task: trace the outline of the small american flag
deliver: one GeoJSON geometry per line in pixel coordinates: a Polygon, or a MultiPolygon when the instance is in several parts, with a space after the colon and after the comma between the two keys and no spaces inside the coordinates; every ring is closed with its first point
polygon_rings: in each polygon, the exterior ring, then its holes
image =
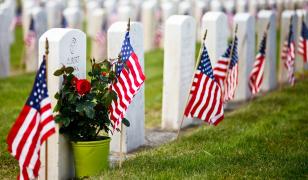
{"type": "Polygon", "coordinates": [[[236,89],[238,84],[238,52],[237,48],[238,44],[238,39],[236,35],[234,38],[234,42],[232,51],[231,58],[225,82],[224,89],[224,102],[229,101],[233,99],[235,94],[236,89]]]}
{"type": "Polygon", "coordinates": [[[34,45],[36,41],[35,23],[34,19],[32,18],[34,17],[31,17],[29,29],[24,40],[24,41],[26,45],[26,46],[30,47],[34,47],[34,45]]]}
{"type": "Polygon", "coordinates": [[[154,37],[154,43],[155,47],[159,47],[162,39],[164,30],[163,28],[162,9],[159,7],[156,12],[155,14],[155,18],[157,23],[157,25],[154,37]]]}
{"type": "Polygon", "coordinates": [[[37,73],[32,91],[28,99],[15,123],[11,129],[7,138],[8,150],[19,162],[20,172],[19,179],[32,179],[37,178],[41,162],[40,161],[40,147],[51,135],[55,133],[55,124],[54,119],[52,113],[51,102],[48,96],[48,93],[46,79],[46,62],[45,57],[37,73]]]}
{"type": "Polygon", "coordinates": [[[221,89],[214,76],[211,64],[206,47],[203,44],[203,51],[201,57],[200,62],[194,76],[192,87],[190,93],[190,98],[184,113],[186,117],[196,117],[211,124],[217,125],[224,117],[224,114],[222,98],[222,93],[221,89]]]}
{"type": "Polygon", "coordinates": [[[17,26],[21,26],[22,24],[22,8],[20,4],[18,7],[17,5],[17,8],[15,12],[15,15],[12,22],[11,23],[10,30],[13,31],[16,27],[17,26]]]}
{"type": "Polygon", "coordinates": [[[107,27],[107,23],[104,21],[102,25],[101,29],[96,35],[95,40],[97,44],[98,42],[99,47],[100,45],[100,50],[103,51],[106,45],[106,35],[107,27]]]}
{"type": "Polygon", "coordinates": [[[308,29],[306,24],[303,20],[302,22],[302,25],[300,37],[298,45],[298,52],[303,58],[304,63],[307,63],[308,61],[308,29]]]}
{"type": "Polygon", "coordinates": [[[109,117],[114,123],[114,129],[116,129],[124,117],[127,109],[133,98],[141,87],[145,80],[145,76],[143,72],[137,56],[134,51],[131,45],[130,40],[129,32],[126,32],[125,39],[122,45],[121,53],[122,63],[117,64],[116,72],[118,77],[117,81],[112,86],[112,90],[114,90],[118,96],[117,100],[113,101],[110,108],[109,113],[109,117]],[[127,65],[124,68],[124,62],[127,65]]]}
{"type": "Polygon", "coordinates": [[[224,84],[227,74],[228,65],[230,60],[230,55],[232,47],[232,42],[230,42],[227,49],[224,54],[220,57],[219,58],[214,68],[214,74],[215,78],[219,84],[223,92],[224,90],[224,84]]]}
{"type": "Polygon", "coordinates": [[[67,20],[63,14],[62,13],[61,20],[61,28],[67,28],[68,27],[68,23],[67,20]]]}
{"type": "Polygon", "coordinates": [[[256,57],[252,71],[250,74],[249,81],[249,86],[252,93],[254,95],[260,91],[260,88],[263,81],[264,70],[265,66],[265,56],[266,44],[267,36],[265,32],[263,38],[261,42],[259,51],[256,57]]]}
{"type": "Polygon", "coordinates": [[[284,61],[284,65],[285,67],[288,71],[288,79],[289,83],[293,86],[295,83],[295,78],[294,74],[295,68],[295,50],[294,35],[292,21],[291,19],[288,36],[286,40],[282,49],[282,60],[284,61]]]}

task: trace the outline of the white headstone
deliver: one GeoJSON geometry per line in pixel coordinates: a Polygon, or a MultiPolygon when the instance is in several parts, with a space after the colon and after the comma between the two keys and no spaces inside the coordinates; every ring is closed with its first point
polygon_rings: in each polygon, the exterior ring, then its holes
{"type": "Polygon", "coordinates": [[[208,9],[209,8],[207,3],[203,1],[199,0],[195,2],[195,7],[194,16],[196,19],[197,28],[197,32],[196,37],[197,37],[197,41],[200,42],[201,39],[199,37],[203,36],[200,34],[202,34],[201,30],[202,18],[205,13],[208,9]]]}
{"type": "Polygon", "coordinates": [[[77,8],[81,8],[82,4],[81,0],[68,0],[68,4],[67,2],[68,6],[68,7],[77,8]]]}
{"type": "Polygon", "coordinates": [[[277,59],[276,52],[277,54],[277,49],[276,26],[276,16],[274,12],[269,10],[262,10],[258,13],[257,30],[257,35],[258,41],[257,39],[258,47],[262,39],[268,23],[270,23],[270,27],[268,31],[266,45],[266,50],[265,67],[264,72],[263,83],[261,87],[261,90],[265,91],[269,91],[275,89],[277,86],[277,59]]]}
{"type": "Polygon", "coordinates": [[[23,34],[26,35],[28,33],[31,19],[32,9],[32,8],[36,6],[36,3],[34,1],[30,0],[28,1],[24,1],[23,3],[22,16],[23,34]]]}
{"type": "Polygon", "coordinates": [[[61,3],[58,1],[47,1],[46,8],[47,16],[48,26],[49,30],[51,28],[57,28],[61,27],[62,11],[63,7],[61,3]]]}
{"type": "MultiPolygon", "coordinates": [[[[55,28],[44,33],[39,40],[39,56],[40,64],[45,51],[45,41],[48,37],[49,45],[49,51],[47,71],[48,75],[48,88],[49,96],[51,99],[52,108],[54,108],[57,101],[54,97],[55,93],[59,91],[62,79],[53,75],[54,71],[63,66],[62,65],[74,67],[75,71],[74,74],[80,79],[86,79],[86,35],[82,31],[74,29],[65,29],[55,28]]],[[[46,176],[45,147],[41,151],[41,159],[42,163],[39,175],[39,179],[70,179],[74,177],[73,159],[72,154],[68,140],[63,135],[59,134],[58,124],[56,130],[57,132],[48,139],[47,170],[48,177],[44,177],[46,176]]]]}
{"type": "Polygon", "coordinates": [[[210,3],[210,10],[213,11],[222,11],[223,6],[222,5],[220,1],[218,0],[211,0],[210,3]]]}
{"type": "Polygon", "coordinates": [[[158,7],[158,3],[154,1],[145,1],[142,5],[142,15],[141,20],[144,30],[144,40],[143,45],[144,43],[144,48],[145,52],[152,50],[155,46],[154,39],[156,31],[157,25],[156,12],[158,7]]]}
{"type": "MultiPolygon", "coordinates": [[[[130,122],[130,127],[127,128],[123,125],[122,134],[123,140],[122,142],[123,152],[126,153],[135,149],[144,144],[145,140],[144,121],[145,117],[144,116],[145,112],[144,105],[144,85],[138,93],[134,98],[132,102],[129,106],[125,116],[130,122]]],[[[119,22],[115,23],[109,28],[108,33],[108,57],[113,58],[117,57],[121,48],[125,35],[127,28],[127,21],[123,22],[119,22]]],[[[144,60],[143,39],[142,24],[135,22],[131,22],[130,29],[130,38],[131,44],[137,56],[142,67],[144,67],[144,60]]],[[[114,152],[120,152],[120,141],[121,133],[117,132],[111,137],[110,151],[114,152]]]]}
{"type": "Polygon", "coordinates": [[[253,65],[255,57],[255,20],[253,16],[248,13],[237,13],[235,16],[234,20],[234,24],[238,24],[238,30],[237,34],[238,38],[238,46],[239,62],[238,86],[235,94],[234,101],[241,101],[246,100],[251,97],[251,92],[248,85],[249,80],[249,76],[251,72],[253,65]]]}
{"type": "MultiPolygon", "coordinates": [[[[205,28],[206,29],[208,30],[207,39],[205,42],[205,44],[207,48],[211,62],[213,66],[216,64],[217,60],[225,51],[227,47],[228,31],[228,25],[227,18],[225,14],[221,12],[208,12],[203,16],[202,21],[202,31],[200,32],[205,32],[205,28]]],[[[202,39],[202,36],[199,38],[202,39]]]]}
{"type": "Polygon", "coordinates": [[[47,14],[45,10],[41,7],[37,6],[32,9],[32,16],[34,20],[35,24],[35,29],[37,37],[37,40],[46,30],[47,32],[48,27],[47,20],[47,14]]]}
{"type": "Polygon", "coordinates": [[[88,34],[91,38],[92,44],[92,51],[91,56],[97,60],[102,60],[106,58],[107,58],[107,14],[105,10],[101,8],[98,8],[93,11],[90,16],[91,21],[88,22],[88,34]]]}
{"type": "Polygon", "coordinates": [[[69,28],[82,29],[83,15],[82,10],[76,7],[69,7],[65,9],[63,13],[68,23],[68,26],[69,28]]]}
{"type": "MultiPolygon", "coordinates": [[[[0,78],[9,76],[10,64],[10,48],[8,34],[8,25],[6,24],[0,26],[0,65],[0,78]]],[[[7,16],[4,10],[0,8],[0,22],[8,22],[4,20],[8,17],[7,16]]]]}
{"type": "Polygon", "coordinates": [[[136,12],[133,7],[129,5],[124,5],[126,6],[120,6],[118,9],[118,20],[121,21],[128,21],[128,20],[130,17],[132,21],[135,21],[137,16],[136,12]]]}
{"type": "Polygon", "coordinates": [[[239,0],[237,1],[236,12],[238,13],[247,12],[248,8],[248,4],[247,0],[239,0]]]}
{"type": "Polygon", "coordinates": [[[184,15],[191,15],[192,17],[193,13],[193,8],[192,4],[189,0],[185,0],[179,3],[179,5],[178,10],[179,14],[184,15]]]}
{"type": "Polygon", "coordinates": [[[280,53],[279,60],[279,74],[278,79],[279,77],[279,83],[284,83],[288,82],[288,72],[284,65],[284,64],[281,58],[281,52],[283,45],[286,40],[288,36],[289,30],[290,20],[293,15],[293,30],[295,37],[296,40],[297,38],[297,22],[298,20],[295,11],[288,10],[284,10],[286,11],[283,11],[281,19],[280,38],[280,50],[279,55],[280,53]]]}
{"type": "Polygon", "coordinates": [[[0,6],[4,6],[0,8],[2,8],[6,9],[7,13],[7,18],[5,20],[9,23],[7,27],[8,27],[9,33],[8,35],[9,39],[9,44],[12,44],[15,40],[15,34],[13,30],[12,28],[11,30],[11,26],[13,22],[15,16],[16,6],[16,2],[13,0],[8,0],[4,1],[0,6]]]}
{"type": "MultiPolygon", "coordinates": [[[[180,128],[180,123],[186,103],[189,92],[190,87],[194,69],[195,55],[196,29],[196,24],[195,20],[191,16],[179,15],[173,15],[167,20],[165,29],[164,60],[163,98],[162,113],[162,128],[175,130],[180,128]]],[[[185,118],[182,128],[192,123],[192,118],[185,118]]]]}
{"type": "Polygon", "coordinates": [[[86,12],[87,24],[88,22],[87,27],[87,32],[88,34],[90,30],[90,26],[89,24],[91,23],[92,19],[91,20],[92,14],[97,8],[100,8],[100,6],[98,2],[99,1],[93,0],[95,1],[91,1],[87,2],[86,7],[87,12],[86,10],[86,12]]]}

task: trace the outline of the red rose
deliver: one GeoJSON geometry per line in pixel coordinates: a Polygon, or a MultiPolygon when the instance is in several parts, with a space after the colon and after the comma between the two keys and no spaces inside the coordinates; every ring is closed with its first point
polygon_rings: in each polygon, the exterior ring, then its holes
{"type": "Polygon", "coordinates": [[[71,83],[73,86],[77,84],[78,78],[75,76],[74,76],[71,81],[71,83]]]}
{"type": "Polygon", "coordinates": [[[76,87],[78,94],[83,95],[89,93],[91,89],[91,85],[90,82],[89,82],[85,79],[80,79],[82,80],[78,80],[76,84],[76,87]]]}
{"type": "Polygon", "coordinates": [[[108,74],[105,72],[100,73],[103,75],[101,76],[106,76],[108,74]]]}

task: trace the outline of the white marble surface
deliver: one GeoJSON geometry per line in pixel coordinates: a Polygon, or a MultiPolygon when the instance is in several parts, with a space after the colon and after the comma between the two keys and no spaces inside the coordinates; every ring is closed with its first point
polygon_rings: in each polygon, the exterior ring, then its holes
{"type": "MultiPolygon", "coordinates": [[[[74,29],[65,29],[55,28],[48,31],[41,36],[39,40],[39,59],[41,63],[42,57],[45,53],[45,41],[47,37],[49,41],[49,51],[47,71],[48,75],[48,91],[51,98],[52,106],[54,108],[57,102],[54,97],[55,93],[59,91],[62,79],[53,75],[54,71],[62,66],[62,65],[74,67],[75,71],[74,74],[80,79],[86,79],[86,35],[82,31],[74,29]]],[[[72,152],[70,148],[69,143],[64,137],[65,136],[59,134],[59,128],[57,124],[56,130],[57,132],[48,139],[48,156],[47,154],[48,162],[48,177],[45,177],[45,147],[41,151],[41,157],[42,163],[39,175],[40,175],[39,179],[68,179],[74,177],[74,169],[73,163],[72,152]]]]}
{"type": "Polygon", "coordinates": [[[258,50],[261,41],[263,37],[264,32],[266,29],[268,23],[270,23],[270,27],[268,31],[266,45],[266,54],[265,65],[263,81],[261,88],[262,91],[269,91],[275,89],[277,86],[278,77],[277,74],[277,58],[276,51],[278,47],[277,45],[276,28],[276,16],[274,12],[269,10],[263,10],[258,13],[257,30],[257,36],[258,50]]]}
{"type": "MultiPolygon", "coordinates": [[[[163,90],[162,119],[162,128],[164,129],[175,130],[180,128],[180,123],[186,103],[192,79],[194,68],[195,56],[196,28],[196,24],[195,20],[191,16],[179,15],[173,15],[168,19],[166,23],[164,49],[164,67],[163,90]]],[[[192,123],[192,118],[185,118],[182,128],[192,123]]]]}
{"type": "Polygon", "coordinates": [[[238,38],[238,53],[239,57],[238,64],[239,68],[238,79],[238,86],[236,90],[234,100],[232,101],[241,101],[248,100],[251,96],[251,92],[248,85],[249,79],[249,75],[252,69],[254,60],[255,60],[255,20],[253,16],[248,13],[237,13],[234,18],[234,28],[236,23],[237,25],[238,23],[238,30],[237,34],[238,38]]]}
{"type": "MultiPolygon", "coordinates": [[[[145,143],[145,131],[144,122],[145,118],[144,99],[144,83],[143,85],[131,103],[128,108],[125,116],[130,122],[130,127],[126,128],[123,124],[122,135],[123,140],[122,143],[122,152],[126,153],[131,151],[141,146],[145,143]]],[[[125,35],[127,28],[127,21],[122,21],[113,24],[108,31],[108,46],[107,50],[109,58],[113,58],[117,57],[121,49],[122,44],[124,40],[125,35]]],[[[142,67],[144,67],[144,62],[143,35],[142,37],[143,31],[141,23],[131,22],[130,31],[131,44],[137,56],[142,67]]],[[[115,131],[115,134],[111,137],[110,150],[112,152],[120,152],[120,141],[121,133],[115,131]]]]}

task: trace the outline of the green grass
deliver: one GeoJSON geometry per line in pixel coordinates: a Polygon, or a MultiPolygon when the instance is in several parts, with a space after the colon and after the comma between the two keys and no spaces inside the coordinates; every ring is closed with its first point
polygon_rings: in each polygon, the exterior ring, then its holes
{"type": "Polygon", "coordinates": [[[16,27],[15,34],[15,41],[12,45],[10,50],[10,54],[11,62],[10,60],[11,66],[11,70],[13,75],[14,74],[19,73],[23,71],[23,68],[21,62],[22,57],[24,50],[23,34],[22,29],[21,27],[16,27]]]}
{"type": "Polygon", "coordinates": [[[6,138],[9,131],[13,123],[16,119],[22,108],[26,100],[26,97],[29,95],[32,84],[34,80],[34,74],[26,74],[4,79],[0,79],[0,95],[1,93],[0,100],[1,104],[0,111],[0,167],[0,180],[5,178],[10,179],[15,179],[18,171],[18,166],[16,161],[9,154],[6,149],[7,147],[6,142],[6,138]]]}
{"type": "Polygon", "coordinates": [[[308,101],[308,80],[297,84],[295,88],[287,88],[281,91],[275,92],[250,103],[244,107],[234,112],[228,114],[223,122],[216,127],[203,126],[176,142],[154,149],[141,152],[136,155],[136,157],[124,162],[122,169],[117,168],[107,171],[102,174],[101,178],[106,179],[141,179],[145,178],[152,179],[202,179],[206,178],[213,179],[236,179],[240,178],[257,179],[307,179],[308,175],[308,129],[307,125],[308,121],[308,113],[307,109],[308,101]]]}

